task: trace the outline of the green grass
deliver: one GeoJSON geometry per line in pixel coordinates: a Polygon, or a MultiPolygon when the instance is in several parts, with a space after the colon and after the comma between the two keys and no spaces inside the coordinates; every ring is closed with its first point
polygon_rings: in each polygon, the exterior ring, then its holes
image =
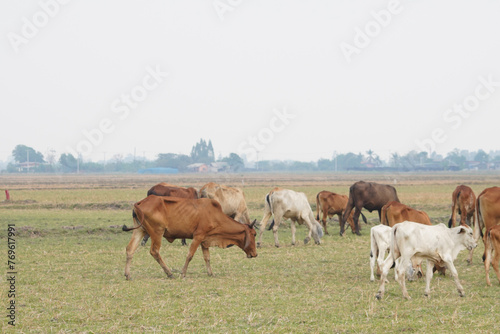
{"type": "MultiPolygon", "coordinates": [[[[215,276],[208,277],[200,249],[189,264],[186,279],[180,279],[180,272],[188,250],[177,241],[171,244],[163,240],[161,254],[168,266],[175,270],[174,279],[168,279],[149,252],[149,244],[138,249],[132,262],[132,281],[126,281],[123,275],[125,262],[125,248],[131,237],[131,232],[123,232],[115,226],[131,225],[130,210],[124,207],[110,208],[96,206],[89,208],[75,206],[80,201],[91,203],[111,203],[116,200],[108,197],[110,188],[95,186],[91,193],[74,188],[75,196],[61,196],[60,188],[47,189],[48,179],[42,185],[31,179],[31,189],[24,189],[23,200],[38,198],[37,202],[20,207],[16,204],[0,205],[2,220],[1,241],[6,240],[6,224],[15,223],[18,233],[16,240],[17,297],[17,323],[15,328],[8,327],[6,317],[2,321],[2,332],[107,333],[125,332],[268,333],[340,333],[411,332],[426,333],[449,332],[498,332],[500,325],[496,316],[500,307],[500,288],[491,272],[493,287],[486,286],[481,258],[483,247],[481,241],[476,251],[473,264],[468,266],[465,260],[467,255],[464,250],[455,262],[466,296],[460,299],[451,277],[434,276],[429,297],[424,297],[425,282],[421,279],[407,284],[411,300],[404,300],[391,271],[385,297],[380,301],[375,299],[379,282],[369,282],[369,227],[363,224],[362,237],[354,236],[349,231],[343,239],[338,234],[338,225],[330,228],[332,235],[324,237],[320,246],[302,244],[307,231],[302,225],[297,232],[298,246],[291,246],[291,230],[286,226],[279,227],[280,249],[275,248],[271,231],[265,231],[263,245],[255,259],[247,259],[243,251],[236,247],[225,249],[211,248],[211,263],[215,276]],[[31,206],[45,201],[56,206],[64,203],[65,209],[31,206]]],[[[444,184],[422,182],[419,176],[417,184],[396,186],[401,198],[431,209],[431,217],[448,217],[451,192],[460,179],[444,184]]],[[[268,184],[245,185],[245,192],[253,219],[262,217],[261,201],[275,181],[269,179],[268,184]]],[[[136,187],[126,184],[114,190],[118,201],[140,200],[147,185],[136,187]]],[[[341,192],[349,186],[301,185],[290,188],[306,192],[312,204],[316,192],[325,189],[341,192]]],[[[480,180],[472,187],[477,193],[492,182],[480,180]]],[[[7,252],[5,247],[0,254],[6,262],[7,252]]],[[[376,213],[371,213],[369,218],[376,221],[376,213]]],[[[303,174],[299,182],[308,183],[303,174]]]]}

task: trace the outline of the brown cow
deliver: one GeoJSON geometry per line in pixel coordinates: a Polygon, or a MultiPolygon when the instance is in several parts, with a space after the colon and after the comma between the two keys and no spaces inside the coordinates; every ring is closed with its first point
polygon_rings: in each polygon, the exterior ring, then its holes
{"type": "Polygon", "coordinates": [[[217,200],[221,205],[223,212],[235,220],[246,224],[250,224],[250,219],[243,191],[241,189],[229,187],[212,182],[206,184],[199,190],[199,198],[209,198],[217,200]]]}
{"type": "Polygon", "coordinates": [[[500,284],[500,271],[499,267],[500,255],[500,225],[496,225],[489,228],[486,232],[483,238],[485,249],[485,256],[484,261],[486,276],[486,281],[488,286],[491,286],[491,282],[489,276],[489,268],[491,263],[498,279],[500,284]],[[494,258],[491,257],[494,252],[494,258]]]}
{"type": "MultiPolygon", "coordinates": [[[[153,195],[160,196],[166,196],[182,198],[193,199],[198,199],[198,193],[196,189],[191,187],[187,188],[184,188],[163,182],[154,186],[147,191],[147,196],[153,195]]],[[[141,244],[143,246],[146,244],[149,238],[149,235],[146,235],[143,240],[141,244]]],[[[183,246],[187,245],[186,240],[182,238],[181,243],[183,246]]]]}
{"type": "MultiPolygon", "coordinates": [[[[427,213],[423,211],[412,208],[406,205],[396,201],[391,201],[382,207],[382,216],[381,223],[388,226],[392,227],[396,224],[401,223],[405,221],[410,221],[418,223],[425,225],[432,225],[429,217],[427,213]]],[[[437,271],[445,276],[445,268],[440,266],[436,264],[434,267],[434,271],[438,270],[437,271]]],[[[417,268],[417,273],[420,278],[423,274],[423,271],[421,270],[420,261],[413,266],[417,268]]]]}
{"type": "Polygon", "coordinates": [[[184,188],[169,184],[165,183],[159,183],[148,190],[147,195],[168,196],[182,198],[187,198],[194,199],[198,198],[198,193],[196,189],[191,187],[187,188],[184,188]]]}
{"type": "Polygon", "coordinates": [[[474,218],[475,206],[476,198],[474,193],[470,187],[463,185],[459,185],[461,186],[457,186],[452,195],[452,212],[451,217],[448,224],[449,227],[455,227],[456,223],[456,214],[457,210],[461,218],[459,224],[464,225],[474,226],[474,218]]]}
{"type": "MultiPolygon", "coordinates": [[[[477,198],[476,203],[476,223],[474,226],[474,236],[475,240],[479,240],[479,236],[483,237],[483,227],[487,230],[496,225],[500,225],[500,187],[490,187],[492,188],[487,188],[482,191],[477,198]]],[[[472,262],[472,253],[470,257],[470,262],[472,262]]]]}
{"type": "MultiPolygon", "coordinates": [[[[316,220],[320,221],[319,214],[321,210],[322,216],[321,222],[325,230],[325,234],[329,234],[326,227],[327,223],[327,216],[331,219],[334,215],[338,215],[339,224],[340,226],[342,219],[342,215],[346,207],[348,201],[348,197],[344,195],[337,194],[329,191],[322,191],[317,194],[316,199],[316,209],[317,213],[316,220]]],[[[348,221],[351,227],[352,233],[355,233],[355,228],[353,220],[353,212],[352,212],[348,219],[348,221]]],[[[366,224],[367,222],[366,217],[362,214],[361,214],[366,224]]]]}
{"type": "Polygon", "coordinates": [[[182,277],[185,277],[188,265],[197,249],[201,245],[208,275],[212,277],[212,270],[210,264],[209,247],[215,246],[226,248],[236,244],[246,253],[248,258],[257,257],[255,239],[256,233],[253,227],[256,221],[249,225],[238,223],[223,213],[220,205],[217,201],[209,199],[185,199],[152,195],[134,204],[133,214],[134,228],[123,227],[123,231],[134,230],[131,240],[126,248],[127,258],[125,269],[125,278],[130,279],[130,266],[133,255],[142,239],[146,233],[150,235],[152,239],[150,253],[163,269],[167,276],[171,278],[173,274],[160,256],[161,238],[165,237],[171,244],[175,239],[184,238],[193,239],[182,271],[182,277]]]}
{"type": "Polygon", "coordinates": [[[355,209],[353,219],[356,231],[356,234],[360,235],[358,222],[361,209],[364,208],[370,212],[377,210],[379,214],[379,218],[381,221],[381,210],[384,205],[391,201],[395,201],[399,202],[398,196],[395,188],[389,185],[385,185],[372,182],[359,181],[355,183],[350,187],[349,198],[346,208],[343,215],[340,233],[341,237],[344,233],[345,224],[352,210],[355,209]]]}
{"type": "Polygon", "coordinates": [[[399,202],[395,201],[391,201],[382,207],[382,214],[381,223],[388,226],[392,227],[396,224],[406,221],[411,221],[419,223],[426,225],[432,225],[429,216],[423,211],[417,210],[410,207],[399,202]]]}

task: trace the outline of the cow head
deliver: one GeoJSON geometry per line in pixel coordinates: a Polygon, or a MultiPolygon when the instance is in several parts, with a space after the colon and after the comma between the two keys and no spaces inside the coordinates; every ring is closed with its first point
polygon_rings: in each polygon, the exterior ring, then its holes
{"type": "Polygon", "coordinates": [[[462,226],[457,227],[458,233],[462,238],[462,242],[465,247],[469,250],[471,250],[478,246],[473,236],[473,232],[471,228],[468,226],[460,225],[462,226]]]}
{"type": "Polygon", "coordinates": [[[244,224],[245,232],[245,242],[243,250],[244,250],[247,255],[247,258],[252,258],[257,256],[256,248],[256,244],[255,240],[256,234],[254,227],[256,220],[255,220],[249,225],[244,224]]]}

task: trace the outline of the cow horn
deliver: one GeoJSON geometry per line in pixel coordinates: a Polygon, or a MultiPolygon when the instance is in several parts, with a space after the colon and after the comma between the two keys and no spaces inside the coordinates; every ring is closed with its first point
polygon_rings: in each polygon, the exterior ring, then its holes
{"type": "Polygon", "coordinates": [[[256,219],[254,219],[254,220],[249,226],[250,228],[254,228],[254,227],[256,223],[256,219]]]}

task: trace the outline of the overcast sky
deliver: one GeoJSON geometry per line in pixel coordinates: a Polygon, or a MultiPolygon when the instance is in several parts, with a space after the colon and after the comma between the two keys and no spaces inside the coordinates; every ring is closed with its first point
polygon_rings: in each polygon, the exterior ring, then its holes
{"type": "Polygon", "coordinates": [[[385,160],[392,153],[404,154],[412,150],[432,150],[443,154],[455,148],[486,151],[499,149],[500,93],[500,1],[405,1],[299,0],[107,1],[55,0],[19,1],[0,1],[0,106],[3,126],[0,132],[0,160],[7,160],[16,144],[28,145],[45,154],[50,150],[60,153],[81,153],[85,160],[111,159],[115,154],[155,157],[159,153],[190,153],[191,148],[200,138],[211,139],[217,156],[234,152],[252,159],[269,159],[314,161],[320,158],[332,158],[334,153],[374,151],[385,160]]]}

